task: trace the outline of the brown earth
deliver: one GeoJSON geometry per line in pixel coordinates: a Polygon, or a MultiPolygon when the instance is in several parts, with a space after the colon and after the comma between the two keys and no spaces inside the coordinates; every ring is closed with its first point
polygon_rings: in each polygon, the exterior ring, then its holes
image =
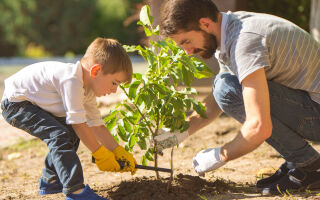
{"type": "MultiPolygon", "coordinates": [[[[275,196],[273,197],[261,196],[254,186],[258,178],[261,178],[261,173],[269,174],[279,167],[283,161],[275,151],[268,144],[263,144],[253,152],[238,159],[230,162],[223,167],[214,172],[207,173],[205,177],[198,177],[191,165],[193,156],[201,149],[220,146],[234,138],[240,126],[237,122],[227,116],[222,116],[213,123],[187,139],[179,148],[175,148],[173,157],[174,163],[174,179],[168,193],[167,190],[167,185],[169,177],[169,173],[160,173],[161,179],[156,181],[154,171],[140,170],[133,176],[128,173],[116,173],[100,172],[95,165],[91,163],[91,156],[89,151],[81,144],[78,153],[83,165],[85,179],[85,183],[89,184],[99,194],[112,200],[125,200],[164,199],[168,200],[221,199],[280,199],[284,198],[289,199],[320,199],[320,195],[319,191],[313,192],[308,191],[292,194],[294,197],[286,196],[275,196]]],[[[42,196],[37,195],[37,186],[43,163],[47,150],[45,145],[37,139],[33,139],[7,148],[1,149],[0,156],[0,200],[14,200],[40,199],[53,200],[66,198],[61,194],[42,196]],[[11,158],[13,153],[17,153],[15,158],[11,158]]],[[[163,155],[159,160],[159,166],[167,168],[170,166],[170,150],[165,150],[163,155]]],[[[134,153],[138,163],[143,153],[135,148],[134,153]]],[[[319,151],[320,145],[314,145],[319,151]]],[[[148,164],[153,165],[150,161],[148,164]]]]}
{"type": "MultiPolygon", "coordinates": [[[[258,179],[272,174],[284,161],[277,152],[265,143],[261,145],[258,149],[236,160],[230,162],[214,172],[207,173],[205,177],[199,177],[194,171],[191,164],[193,156],[199,151],[206,148],[221,146],[234,138],[241,125],[231,118],[223,115],[214,122],[189,138],[177,148],[175,148],[173,157],[174,173],[174,178],[171,186],[168,192],[169,173],[160,173],[161,179],[156,180],[154,171],[140,170],[133,176],[128,173],[111,173],[99,171],[95,165],[91,163],[91,154],[81,143],[78,153],[84,170],[85,184],[87,184],[99,194],[112,200],[189,200],[202,199],[213,200],[234,199],[267,200],[290,199],[320,199],[320,191],[303,191],[286,195],[276,196],[263,196],[255,189],[255,184],[258,179]]],[[[0,119],[0,127],[3,135],[0,138],[0,200],[50,200],[65,199],[64,194],[58,194],[43,196],[37,194],[38,180],[40,175],[47,149],[45,145],[37,139],[30,139],[30,137],[23,137],[20,143],[12,145],[10,137],[10,133],[16,137],[27,134],[11,127],[5,122],[0,119]]],[[[200,94],[199,99],[211,92],[210,85],[212,81],[208,80],[197,81],[197,89],[200,94]]],[[[164,156],[159,158],[159,167],[169,168],[170,164],[170,150],[164,150],[164,156]]],[[[138,162],[143,154],[137,147],[133,152],[138,162]]],[[[107,113],[111,106],[106,103],[103,104],[107,106],[101,106],[102,113],[107,113]]],[[[315,149],[320,150],[320,145],[314,145],[315,149]]],[[[150,161],[147,165],[153,165],[150,161]]]]}

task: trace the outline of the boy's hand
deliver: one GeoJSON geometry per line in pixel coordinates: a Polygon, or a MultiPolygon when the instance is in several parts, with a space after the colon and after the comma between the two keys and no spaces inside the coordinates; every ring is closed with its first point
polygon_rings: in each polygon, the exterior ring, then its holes
{"type": "Polygon", "coordinates": [[[159,131],[159,135],[157,135],[154,139],[157,143],[157,150],[158,152],[162,152],[163,149],[169,148],[175,146],[179,144],[188,137],[188,132],[186,131],[180,133],[180,131],[176,131],[172,133],[167,129],[160,129],[159,131]]]}
{"type": "Polygon", "coordinates": [[[127,163],[122,170],[119,171],[122,172],[131,171],[131,174],[134,175],[136,171],[135,164],[137,164],[136,160],[135,159],[132,154],[126,151],[122,146],[118,146],[113,152],[115,156],[116,160],[121,161],[125,161],[125,163],[127,163]],[[129,163],[129,167],[128,165],[129,163]]]}
{"type": "Polygon", "coordinates": [[[221,148],[210,148],[201,151],[193,158],[193,162],[192,164],[195,170],[200,176],[205,174],[206,172],[218,169],[226,163],[221,160],[220,155],[221,148]]]}
{"type": "Polygon", "coordinates": [[[119,172],[120,170],[120,166],[117,161],[116,162],[115,156],[112,152],[107,149],[102,145],[101,145],[99,149],[91,155],[95,158],[95,162],[99,170],[104,171],[119,172]]]}

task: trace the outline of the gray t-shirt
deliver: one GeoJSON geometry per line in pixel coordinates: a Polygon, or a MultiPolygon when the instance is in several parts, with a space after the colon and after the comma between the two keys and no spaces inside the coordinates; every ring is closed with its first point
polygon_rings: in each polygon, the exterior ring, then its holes
{"type": "Polygon", "coordinates": [[[266,14],[262,14],[247,12],[229,12],[226,14],[228,19],[224,28],[224,43],[225,51],[217,53],[218,61],[221,66],[227,66],[239,79],[240,83],[248,75],[261,68],[265,69],[267,80],[279,83],[290,88],[303,90],[308,92],[311,98],[318,103],[320,103],[320,44],[315,41],[308,33],[294,24],[282,18],[266,14]]]}

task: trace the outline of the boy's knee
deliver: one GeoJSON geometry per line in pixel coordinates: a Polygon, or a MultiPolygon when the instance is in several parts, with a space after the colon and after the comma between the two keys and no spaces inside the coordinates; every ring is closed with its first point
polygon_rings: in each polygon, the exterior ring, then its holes
{"type": "Polygon", "coordinates": [[[48,139],[48,144],[49,148],[55,147],[56,148],[62,148],[66,150],[69,149],[74,149],[75,142],[74,139],[69,133],[67,129],[62,129],[58,131],[59,133],[54,134],[54,136],[48,139]]]}

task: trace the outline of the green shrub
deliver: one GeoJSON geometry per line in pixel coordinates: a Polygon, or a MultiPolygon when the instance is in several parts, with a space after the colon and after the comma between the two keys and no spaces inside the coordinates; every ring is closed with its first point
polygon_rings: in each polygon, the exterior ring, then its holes
{"type": "Polygon", "coordinates": [[[248,10],[255,12],[259,12],[273,14],[284,18],[296,24],[305,30],[309,32],[309,22],[310,16],[311,0],[266,0],[268,1],[262,0],[248,0],[248,10]]]}
{"type": "Polygon", "coordinates": [[[1,0],[0,9],[1,16],[0,21],[0,29],[3,33],[4,40],[18,48],[17,55],[23,55],[30,42],[36,46],[42,46],[44,50],[54,55],[63,55],[70,50],[76,54],[82,54],[93,39],[98,36],[105,37],[110,37],[118,39],[122,43],[131,43],[138,38],[138,34],[134,25],[125,28],[122,22],[131,14],[132,1],[128,0],[1,0]]]}

